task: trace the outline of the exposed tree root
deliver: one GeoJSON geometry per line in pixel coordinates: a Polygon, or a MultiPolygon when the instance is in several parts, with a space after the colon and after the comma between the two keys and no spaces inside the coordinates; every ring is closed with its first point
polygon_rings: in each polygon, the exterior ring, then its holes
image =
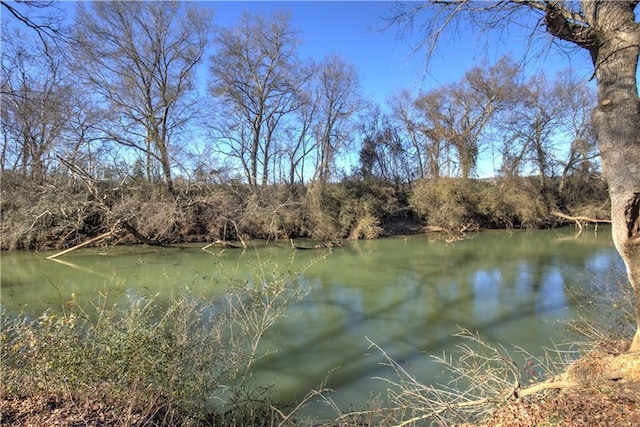
{"type": "MultiPolygon", "coordinates": [[[[547,390],[571,389],[600,387],[612,382],[640,382],[640,353],[611,354],[595,351],[588,354],[570,366],[565,373],[544,382],[538,383],[525,388],[514,388],[511,398],[520,399],[547,390]]],[[[473,402],[465,402],[466,407],[473,404],[481,405],[486,403],[486,399],[481,399],[473,402]]]]}
{"type": "Polygon", "coordinates": [[[487,397],[471,401],[451,403],[451,404],[431,412],[403,421],[398,427],[412,425],[419,421],[431,418],[445,411],[480,406],[493,403],[497,404],[504,403],[510,400],[516,400],[548,390],[586,388],[605,385],[609,382],[627,381],[631,382],[640,381],[640,353],[631,353],[615,355],[607,354],[597,354],[591,353],[569,367],[566,372],[559,376],[544,382],[538,383],[522,389],[518,381],[507,391],[499,397],[487,397]]]}

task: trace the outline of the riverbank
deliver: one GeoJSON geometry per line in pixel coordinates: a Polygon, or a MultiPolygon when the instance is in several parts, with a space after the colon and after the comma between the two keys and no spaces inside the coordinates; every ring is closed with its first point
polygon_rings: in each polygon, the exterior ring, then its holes
{"type": "MultiPolygon", "coordinates": [[[[573,387],[553,389],[503,404],[485,418],[476,423],[454,424],[462,427],[535,426],[548,425],[574,427],[617,426],[640,426],[640,365],[637,360],[630,367],[626,379],[613,380],[588,383],[573,387]]],[[[56,398],[38,395],[21,398],[2,396],[0,402],[1,424],[22,427],[42,425],[71,426],[130,426],[139,425],[172,426],[177,425],[166,419],[160,410],[153,417],[142,411],[123,414],[121,406],[99,397],[98,393],[92,399],[56,398]],[[123,415],[128,417],[123,425],[123,415]]],[[[601,343],[599,347],[576,362],[576,366],[589,369],[593,373],[602,368],[602,360],[617,356],[628,346],[630,342],[619,341],[607,343],[601,343]]],[[[313,425],[329,425],[338,427],[395,425],[390,419],[388,423],[379,423],[379,419],[374,423],[362,423],[363,417],[354,417],[359,421],[336,420],[313,425]]],[[[287,422],[273,412],[269,417],[243,425],[277,425],[300,426],[306,425],[294,419],[287,422]]],[[[418,422],[399,425],[420,425],[418,422]]],[[[234,423],[217,425],[242,425],[234,423]]]]}
{"type": "Polygon", "coordinates": [[[546,392],[513,401],[496,410],[488,417],[473,427],[522,426],[541,426],[548,425],[574,427],[609,426],[640,426],[640,354],[624,354],[631,342],[630,340],[599,342],[595,349],[570,366],[557,380],[557,385],[546,392]]]}
{"type": "Polygon", "coordinates": [[[243,243],[251,239],[273,240],[295,238],[308,238],[317,240],[368,239],[437,229],[454,239],[466,232],[482,229],[548,228],[572,222],[571,216],[606,221],[609,216],[608,194],[604,183],[597,175],[558,183],[549,178],[542,184],[537,177],[484,180],[445,178],[401,184],[378,180],[347,179],[334,184],[254,187],[237,182],[215,184],[176,182],[177,197],[169,196],[161,185],[131,179],[120,182],[92,181],[54,175],[46,181],[34,181],[5,171],[0,180],[2,195],[1,250],[61,250],[95,240],[95,245],[170,244],[195,242],[236,241],[243,243]]]}
{"type": "MultiPolygon", "coordinates": [[[[493,230],[473,235],[461,244],[449,245],[442,242],[430,242],[422,235],[362,242],[348,242],[320,264],[323,269],[297,283],[315,283],[310,299],[288,313],[269,335],[284,338],[271,354],[273,365],[262,366],[279,380],[267,396],[274,396],[287,380],[307,375],[315,378],[293,395],[299,400],[330,371],[334,398],[343,410],[370,411],[362,425],[398,424],[428,411],[403,416],[392,404],[366,405],[362,402],[372,395],[369,385],[351,396],[361,396],[363,401],[356,401],[341,392],[353,381],[352,372],[366,372],[361,376],[394,379],[394,371],[381,367],[376,349],[368,348],[364,337],[374,338],[412,374],[423,375],[431,369],[439,375],[434,379],[422,377],[423,390],[443,379],[440,366],[424,354],[450,354],[460,339],[447,334],[457,325],[463,325],[511,348],[526,345],[536,338],[549,337],[550,330],[565,329],[557,320],[570,321],[580,316],[563,316],[555,310],[568,304],[564,297],[583,291],[589,277],[610,277],[609,269],[581,276],[589,266],[609,266],[605,253],[611,253],[608,230],[575,236],[570,229],[507,233],[493,230]],[[520,324],[513,335],[497,335],[507,321],[520,324]],[[430,346],[433,338],[450,341],[447,350],[430,346]],[[335,343],[329,341],[345,323],[347,335],[335,343]],[[329,273],[348,273],[355,283],[345,283],[329,273]],[[525,316],[528,311],[547,312],[545,319],[525,316]],[[374,332],[360,328],[365,320],[371,319],[374,332]],[[403,346],[395,348],[388,336],[394,336],[403,346]],[[550,282],[531,281],[526,278],[552,278],[550,282]],[[371,366],[364,369],[355,364],[360,359],[371,366]],[[411,352],[398,351],[409,342],[411,352]],[[378,286],[373,279],[388,275],[378,286]],[[551,260],[551,268],[544,267],[543,259],[551,260]],[[435,333],[423,333],[427,324],[435,333]],[[339,350],[344,355],[329,361],[339,350]],[[433,308],[425,307],[430,300],[436,302],[433,308]],[[483,275],[478,271],[493,271],[493,275],[483,275]],[[434,281],[442,273],[442,285],[434,281]],[[446,273],[454,269],[455,279],[446,273]],[[503,288],[507,293],[491,292],[503,288]],[[544,256],[545,247],[553,250],[544,256]],[[320,358],[307,357],[315,352],[320,358]],[[583,249],[590,256],[580,256],[583,249]],[[331,370],[341,365],[347,369],[331,370]],[[404,259],[406,267],[398,268],[404,259]]],[[[1,328],[6,337],[22,338],[3,342],[2,364],[13,360],[18,368],[2,370],[13,374],[21,368],[25,376],[14,380],[18,397],[7,405],[42,408],[33,416],[51,415],[56,409],[93,408],[106,413],[118,410],[135,420],[145,414],[162,414],[162,407],[179,404],[178,395],[159,387],[167,371],[180,372],[179,367],[196,365],[190,361],[176,363],[174,357],[211,355],[216,360],[226,361],[225,356],[203,350],[226,348],[218,345],[204,346],[196,341],[194,352],[175,347],[184,340],[176,332],[189,330],[188,339],[196,324],[182,326],[184,321],[200,318],[184,308],[166,311],[182,318],[159,323],[136,314],[130,321],[116,321],[87,347],[75,336],[85,318],[83,310],[112,304],[87,303],[85,294],[104,295],[104,288],[93,286],[96,273],[110,273],[110,256],[126,249],[90,250],[70,256],[68,260],[86,266],[99,264],[79,288],[68,282],[58,290],[60,308],[68,317],[40,317],[40,312],[31,315],[44,329],[28,330],[16,335],[6,325],[1,328]],[[46,399],[37,389],[48,385],[60,388],[46,399]],[[124,402],[142,402],[142,408],[127,406],[124,402]],[[179,331],[166,330],[175,324],[179,331]],[[144,406],[159,403],[161,408],[144,406]]],[[[162,290],[151,285],[162,281],[179,284],[165,288],[174,295],[200,295],[199,287],[191,278],[201,278],[207,290],[215,281],[205,277],[216,271],[230,271],[223,262],[239,256],[245,266],[270,257],[274,270],[265,269],[258,277],[277,278],[286,271],[300,271],[279,259],[290,260],[293,253],[302,266],[315,256],[315,251],[294,251],[286,241],[245,251],[220,249],[222,257],[202,251],[199,246],[189,248],[131,248],[126,261],[117,263],[117,270],[146,278],[144,295],[159,296],[162,290]],[[198,255],[205,261],[202,270],[185,261],[198,255]],[[172,268],[190,273],[174,281],[171,276],[172,268]],[[271,255],[277,245],[284,254],[281,259],[271,255]],[[147,274],[155,270],[163,279],[147,274]]],[[[604,307],[620,315],[627,309],[623,295],[615,298],[618,308],[609,302],[590,309],[599,314],[598,325],[605,323],[604,307]]],[[[189,304],[209,314],[207,307],[221,308],[217,291],[189,304]]],[[[498,390],[499,403],[516,401],[511,373],[498,390]]],[[[515,360],[515,372],[520,374],[523,359],[518,352],[493,360],[515,360]]],[[[69,267],[44,260],[41,253],[37,258],[61,270],[65,281],[70,280],[69,267]]],[[[293,405],[281,405],[278,400],[272,405],[287,415],[293,405]]],[[[533,354],[542,353],[542,341],[526,348],[533,354]]],[[[22,295],[30,282],[42,280],[37,277],[16,287],[22,295]]],[[[42,271],[22,262],[16,263],[17,269],[42,271]]],[[[52,271],[45,274],[50,283],[62,283],[52,271]]],[[[132,286],[125,285],[126,293],[135,295],[131,302],[140,301],[132,286]]],[[[353,418],[339,418],[343,426],[357,425],[353,418]]],[[[525,357],[541,373],[540,359],[525,357]]],[[[267,418],[279,424],[281,415],[274,411],[267,418]]],[[[544,377],[534,377],[538,383],[553,377],[545,371],[544,377]]],[[[203,337],[226,336],[207,330],[203,337]]],[[[314,406],[304,414],[320,416],[314,406]]],[[[382,382],[379,393],[384,397],[387,384],[382,382]]],[[[233,310],[242,319],[250,312],[233,310]]],[[[252,294],[247,299],[234,297],[233,301],[252,301],[252,294]]],[[[235,384],[221,379],[211,384],[235,384]]],[[[39,293],[39,300],[56,301],[39,293]]],[[[470,400],[483,397],[461,393],[470,400]]],[[[589,305],[596,298],[580,298],[589,305]]],[[[556,391],[549,389],[542,391],[547,397],[556,391]]],[[[166,299],[161,297],[159,307],[166,307],[166,299]]],[[[519,386],[528,387],[530,375],[519,386]]],[[[410,404],[418,407],[422,401],[418,398],[410,404]]],[[[553,340],[565,344],[573,338],[553,340]]],[[[3,375],[3,385],[9,384],[7,375],[3,375]]],[[[88,419],[96,414],[91,412],[83,414],[88,419]]],[[[30,324],[17,321],[19,328],[30,324]]],[[[30,255],[18,253],[2,257],[30,255]]],[[[3,275],[11,274],[3,267],[3,275]]]]}

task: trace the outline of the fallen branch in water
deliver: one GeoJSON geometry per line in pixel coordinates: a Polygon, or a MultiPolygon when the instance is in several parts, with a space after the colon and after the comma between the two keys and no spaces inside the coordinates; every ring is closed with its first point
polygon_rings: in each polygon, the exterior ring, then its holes
{"type": "Polygon", "coordinates": [[[292,238],[288,239],[290,240],[291,246],[295,249],[303,250],[316,249],[324,249],[339,248],[343,246],[343,242],[325,242],[310,246],[300,246],[295,244],[292,238]]]}
{"type": "Polygon", "coordinates": [[[86,246],[92,243],[105,239],[113,234],[113,230],[112,230],[95,237],[84,242],[62,251],[48,257],[46,259],[52,260],[60,256],[81,248],[86,246]]]}
{"type": "Polygon", "coordinates": [[[551,214],[562,219],[563,219],[575,222],[578,227],[582,231],[584,223],[592,223],[596,224],[601,223],[611,223],[611,220],[603,219],[599,219],[582,216],[572,216],[564,214],[558,211],[551,211],[551,214]]]}

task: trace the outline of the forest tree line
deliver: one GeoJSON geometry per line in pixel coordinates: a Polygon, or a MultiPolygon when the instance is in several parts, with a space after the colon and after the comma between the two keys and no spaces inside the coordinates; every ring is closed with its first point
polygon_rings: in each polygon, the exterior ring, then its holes
{"type": "MultiPolygon", "coordinates": [[[[540,73],[525,78],[512,57],[466,71],[461,80],[423,91],[400,90],[381,105],[364,96],[356,67],[339,55],[304,59],[298,51],[302,41],[286,10],[270,15],[245,12],[233,26],[217,28],[212,10],[199,4],[160,2],[78,2],[72,22],[62,20],[51,38],[23,26],[2,22],[2,130],[3,248],[37,248],[69,246],[125,220],[158,239],[180,240],[218,238],[309,236],[315,238],[375,237],[393,231],[393,224],[419,221],[454,231],[487,226],[498,227],[544,226],[552,223],[548,213],[554,209],[606,216],[606,190],[600,178],[595,134],[590,118],[594,95],[588,83],[566,72],[551,77],[540,73]],[[492,181],[457,182],[478,176],[481,158],[491,158],[492,181]]],[[[55,6],[43,9],[55,19],[55,6]]]]}

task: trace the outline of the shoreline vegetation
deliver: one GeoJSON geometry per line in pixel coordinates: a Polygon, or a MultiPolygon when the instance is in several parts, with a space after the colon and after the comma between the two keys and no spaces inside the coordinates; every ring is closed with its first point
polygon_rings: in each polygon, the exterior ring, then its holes
{"type": "MultiPolygon", "coordinates": [[[[635,174],[638,169],[637,2],[572,2],[510,1],[479,8],[475,2],[409,2],[388,13],[384,27],[415,36],[429,58],[449,31],[473,21],[472,34],[479,37],[497,26],[535,22],[534,30],[587,50],[593,62],[597,91],[569,70],[548,77],[541,71],[523,74],[520,60],[507,57],[466,70],[459,80],[421,90],[398,88],[382,106],[363,92],[358,68],[339,53],[306,57],[299,48],[304,42],[288,11],[241,13],[235,23],[216,22],[215,8],[193,2],[80,2],[73,12],[49,2],[2,2],[2,125],[0,226],[1,250],[57,251],[54,257],[86,245],[166,245],[195,242],[245,246],[250,239],[333,242],[437,230],[448,243],[480,229],[532,229],[613,220],[612,236],[635,290],[599,305],[595,324],[581,322],[592,345],[577,364],[540,361],[550,374],[530,386],[522,386],[509,355],[484,345],[480,337],[465,335],[464,357],[441,360],[454,378],[442,388],[421,384],[389,359],[398,378],[390,381],[390,407],[377,405],[337,416],[325,426],[425,425],[428,419],[443,425],[640,425],[640,360],[623,352],[640,349],[640,331],[632,343],[616,341],[616,330],[625,338],[639,330],[638,236],[640,205],[635,174]],[[489,149],[497,179],[472,179],[489,149]],[[628,308],[610,325],[605,325],[604,311],[619,304],[628,308]]],[[[269,389],[255,388],[250,380],[263,333],[299,295],[272,268],[262,289],[235,289],[216,305],[187,296],[159,308],[155,300],[140,300],[128,307],[112,308],[99,299],[84,307],[75,304],[36,318],[2,316],[0,336],[0,424],[89,426],[309,425],[295,416],[308,399],[326,396],[323,384],[291,408],[269,400],[269,389]]]]}
{"type": "Polygon", "coordinates": [[[109,287],[83,303],[75,297],[37,316],[1,314],[0,343],[0,424],[16,426],[49,425],[72,426],[317,426],[362,427],[439,425],[444,426],[573,426],[636,425],[640,419],[640,361],[635,354],[625,354],[634,321],[628,286],[619,282],[614,292],[592,294],[580,317],[564,325],[583,338],[532,354],[512,345],[486,343],[480,334],[461,329],[454,337],[459,343],[455,353],[431,356],[432,362],[442,366],[442,373],[435,384],[420,382],[403,364],[390,358],[382,347],[370,341],[369,351],[381,353],[388,373],[376,379],[388,383],[387,395],[373,397],[359,406],[345,410],[332,400],[332,392],[323,382],[293,403],[273,400],[276,385],[258,385],[251,378],[257,360],[279,349],[262,340],[268,329],[287,313],[287,308],[304,298],[307,291],[295,285],[295,273],[280,273],[266,262],[250,287],[246,281],[229,278],[230,289],[213,300],[186,292],[163,302],[154,297],[132,296],[130,304],[108,305],[109,287]],[[320,419],[301,410],[313,401],[324,402],[336,412],[332,419],[320,419]],[[515,361],[525,359],[524,366],[515,361]]]}
{"type": "Polygon", "coordinates": [[[254,187],[235,181],[222,183],[176,182],[177,196],[170,195],[161,184],[129,177],[119,182],[95,181],[77,176],[51,176],[45,181],[32,180],[10,172],[3,172],[0,182],[3,198],[1,205],[1,250],[65,250],[86,245],[125,245],[129,244],[166,245],[181,243],[225,244],[244,248],[250,239],[272,240],[306,238],[329,244],[342,240],[373,239],[386,236],[434,231],[442,232],[446,240],[457,240],[466,233],[482,229],[547,228],[570,224],[580,227],[586,223],[608,222],[610,208],[606,186],[599,174],[571,177],[564,180],[537,177],[484,179],[446,178],[422,180],[401,184],[383,180],[350,177],[335,183],[254,187]]]}
{"type": "MultiPolygon", "coordinates": [[[[604,324],[581,319],[571,326],[587,336],[587,344],[530,357],[534,365],[519,368],[504,347],[494,348],[466,330],[459,333],[463,358],[434,358],[451,377],[452,383],[422,384],[389,358],[389,396],[371,399],[360,408],[343,413],[331,399],[331,392],[323,383],[296,402],[273,402],[269,388],[251,383],[252,369],[258,359],[272,350],[262,343],[263,334],[285,313],[287,307],[305,296],[288,277],[265,265],[255,288],[238,285],[214,302],[186,294],[162,304],[152,298],[133,301],[127,308],[106,305],[107,290],[84,306],[70,300],[36,318],[2,315],[0,355],[2,425],[177,426],[302,426],[306,425],[357,426],[452,425],[602,425],[640,422],[640,362],[635,358],[619,359],[627,345],[633,319],[629,296],[615,296],[626,307],[604,324]],[[306,419],[299,410],[319,398],[337,411],[333,420],[306,419]],[[528,374],[533,383],[520,382],[528,374]]],[[[161,185],[130,179],[120,184],[86,181],[73,177],[53,177],[40,183],[6,172],[2,176],[2,250],[61,250],[55,257],[79,245],[160,244],[195,242],[243,248],[250,239],[288,239],[295,249],[339,248],[343,239],[372,239],[388,235],[438,231],[447,242],[463,238],[463,234],[487,228],[539,228],[607,221],[609,205],[605,183],[597,174],[560,182],[530,178],[488,180],[453,178],[425,180],[400,185],[380,180],[349,179],[324,185],[251,187],[234,181],[222,184],[176,183],[177,197],[169,195],[161,185]],[[296,238],[309,238],[320,243],[296,244],[296,238]]],[[[595,310],[611,309],[611,301],[604,301],[595,310]]],[[[371,348],[386,357],[384,349],[371,342],[371,348]]]]}

